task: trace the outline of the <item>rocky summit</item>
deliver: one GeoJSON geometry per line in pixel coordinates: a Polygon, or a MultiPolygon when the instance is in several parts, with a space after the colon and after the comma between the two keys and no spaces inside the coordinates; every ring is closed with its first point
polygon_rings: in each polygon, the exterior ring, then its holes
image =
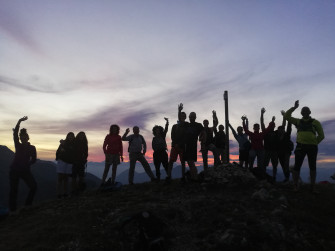
{"type": "Polygon", "coordinates": [[[199,175],[199,182],[194,182],[177,180],[146,183],[95,191],[91,190],[84,193],[79,196],[60,200],[52,200],[36,204],[31,207],[21,209],[17,214],[8,216],[0,221],[0,250],[184,250],[328,250],[335,250],[335,190],[333,184],[317,184],[316,193],[311,193],[308,184],[302,184],[298,192],[294,192],[290,183],[273,182],[265,177],[256,178],[254,173],[235,164],[209,168],[207,172],[199,175]]]}

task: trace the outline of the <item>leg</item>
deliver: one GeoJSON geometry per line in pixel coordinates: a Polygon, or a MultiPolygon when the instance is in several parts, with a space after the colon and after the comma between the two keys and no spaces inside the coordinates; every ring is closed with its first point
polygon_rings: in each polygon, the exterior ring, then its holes
{"type": "Polygon", "coordinates": [[[110,164],[106,162],[105,161],[105,166],[102,179],[102,184],[104,184],[106,180],[110,167],[110,164]]]}
{"type": "Polygon", "coordinates": [[[163,167],[166,173],[168,173],[168,155],[166,151],[165,151],[163,152],[162,153],[162,159],[161,159],[163,167]]]}
{"type": "Polygon", "coordinates": [[[153,174],[149,164],[148,163],[143,154],[139,154],[138,156],[138,160],[139,160],[148,176],[150,177],[152,181],[155,180],[155,176],[153,174]]]}
{"type": "Polygon", "coordinates": [[[63,175],[62,173],[58,173],[57,178],[58,178],[57,185],[57,193],[59,198],[61,197],[63,193],[62,191],[63,179],[63,175]]]}
{"type": "Polygon", "coordinates": [[[277,170],[278,162],[278,153],[276,151],[272,151],[271,156],[271,161],[273,168],[273,176],[275,182],[276,179],[277,170]]]}
{"type": "Polygon", "coordinates": [[[23,174],[22,177],[22,178],[26,184],[29,188],[29,192],[25,202],[25,205],[28,206],[32,204],[37,188],[37,184],[30,170],[29,170],[23,174]]]}
{"type": "Polygon", "coordinates": [[[292,173],[295,189],[296,191],[298,188],[298,182],[300,175],[300,170],[304,160],[306,153],[306,152],[302,146],[301,144],[297,144],[295,151],[295,160],[294,169],[292,173]]]}
{"type": "Polygon", "coordinates": [[[204,148],[203,146],[202,153],[203,163],[204,171],[207,171],[208,167],[208,150],[206,146],[204,148]]]}
{"type": "Polygon", "coordinates": [[[117,164],[115,163],[113,163],[112,168],[112,174],[111,181],[113,185],[115,182],[117,168],[117,164]]]}
{"type": "Polygon", "coordinates": [[[63,174],[63,180],[64,188],[63,186],[64,192],[64,196],[67,197],[68,195],[68,174],[64,173],[66,174],[63,174]]]}
{"type": "Polygon", "coordinates": [[[196,180],[197,179],[197,175],[198,173],[197,169],[195,165],[195,162],[192,160],[187,161],[188,164],[190,169],[190,172],[192,180],[196,180]]]}
{"type": "Polygon", "coordinates": [[[10,187],[9,198],[9,203],[10,211],[15,212],[17,208],[17,198],[19,182],[19,178],[18,174],[14,171],[11,170],[9,174],[10,187]]]}
{"type": "Polygon", "coordinates": [[[311,186],[311,190],[312,192],[314,191],[316,176],[316,162],[317,158],[318,148],[317,146],[308,146],[307,154],[310,171],[311,186]]]}
{"type": "Polygon", "coordinates": [[[257,163],[258,167],[259,167],[265,171],[266,171],[266,169],[264,163],[264,150],[262,149],[260,150],[258,150],[257,153],[257,163]]]}
{"type": "Polygon", "coordinates": [[[249,166],[252,170],[253,166],[256,156],[256,151],[254,150],[250,150],[249,155],[249,166]]]}
{"type": "Polygon", "coordinates": [[[156,176],[159,181],[160,179],[160,166],[161,162],[160,155],[158,152],[154,152],[153,155],[153,159],[156,172],[156,176]]]}
{"type": "Polygon", "coordinates": [[[133,184],[134,172],[135,167],[137,159],[136,156],[137,155],[133,153],[129,153],[130,162],[130,166],[129,170],[128,179],[129,184],[133,184]]]}

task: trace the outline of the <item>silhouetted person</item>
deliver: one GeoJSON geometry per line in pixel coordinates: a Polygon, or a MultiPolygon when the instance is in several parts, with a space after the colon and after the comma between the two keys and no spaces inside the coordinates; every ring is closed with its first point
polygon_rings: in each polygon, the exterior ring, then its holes
{"type": "MultiPolygon", "coordinates": [[[[213,111],[213,127],[209,127],[209,122],[207,119],[203,121],[204,130],[203,137],[201,140],[203,142],[201,145],[201,149],[203,161],[204,170],[206,171],[208,167],[208,151],[210,151],[213,153],[214,161],[214,165],[218,165],[220,161],[218,156],[218,152],[217,148],[215,144],[216,142],[213,136],[214,133],[218,133],[216,129],[218,122],[215,111],[213,111]]],[[[216,141],[218,138],[217,136],[216,141]]]]}
{"type": "MultiPolygon", "coordinates": [[[[192,111],[189,115],[189,122],[185,132],[185,153],[184,157],[188,164],[190,169],[191,179],[196,181],[198,172],[194,162],[197,162],[197,145],[200,134],[204,133],[204,129],[201,123],[196,122],[196,113],[192,111]]],[[[180,114],[183,107],[184,106],[181,106],[181,108],[179,112],[180,114]]]]}
{"type": "Polygon", "coordinates": [[[28,142],[29,140],[29,136],[26,129],[24,128],[21,129],[19,134],[20,123],[28,119],[28,117],[26,116],[18,120],[16,126],[13,130],[13,136],[15,148],[15,152],[14,159],[10,167],[9,178],[10,183],[9,202],[10,211],[12,212],[16,211],[17,207],[17,196],[18,192],[19,180],[22,179],[26,184],[29,188],[29,192],[24,205],[28,206],[32,204],[37,188],[37,184],[30,170],[30,166],[36,162],[36,148],[28,142]]]}
{"type": "Polygon", "coordinates": [[[226,152],[226,135],[224,131],[224,127],[222,124],[218,126],[218,132],[216,128],[214,128],[214,132],[215,136],[214,139],[214,143],[216,148],[217,156],[217,164],[224,163],[226,162],[226,157],[225,157],[227,153],[226,152]]]}
{"type": "Polygon", "coordinates": [[[126,131],[122,137],[123,142],[124,141],[129,141],[129,149],[128,147],[129,154],[130,164],[128,180],[129,180],[129,184],[133,184],[134,172],[136,161],[139,161],[142,165],[145,171],[151,179],[151,181],[155,181],[155,178],[149,165],[146,159],[145,160],[146,147],[146,143],[142,135],[139,134],[140,131],[138,126],[134,126],[136,127],[133,127],[133,132],[134,134],[127,136],[130,130],[127,127],[126,131]],[[142,152],[143,149],[143,154],[142,152]]]}
{"type": "MultiPolygon", "coordinates": [[[[248,168],[249,164],[249,152],[251,145],[250,140],[249,142],[248,135],[244,133],[243,132],[243,128],[242,126],[238,126],[237,129],[237,133],[231,125],[229,122],[229,126],[235,138],[239,145],[239,164],[242,168],[245,163],[245,168],[248,168]]],[[[248,120],[249,119],[245,118],[246,122],[246,126],[248,129],[248,120]]]]}
{"type": "Polygon", "coordinates": [[[242,118],[243,128],[245,132],[249,137],[251,141],[251,148],[249,152],[249,168],[253,169],[253,165],[256,157],[257,157],[257,167],[262,169],[265,173],[264,166],[264,149],[263,142],[264,136],[275,126],[274,122],[275,118],[274,116],[268,127],[265,131],[260,132],[260,125],[256,123],[253,127],[254,132],[250,132],[247,127],[246,124],[246,118],[244,115],[242,118]]]}
{"type": "Polygon", "coordinates": [[[324,134],[322,126],[318,120],[314,119],[310,116],[311,112],[308,107],[302,107],[301,112],[302,118],[300,119],[292,117],[292,113],[299,107],[299,101],[297,100],[292,108],[285,112],[284,118],[290,123],[296,126],[297,130],[297,138],[296,140],[297,144],[295,150],[295,162],[294,169],[292,173],[295,189],[298,190],[298,181],[300,174],[300,170],[304,160],[305,156],[307,155],[310,170],[311,190],[313,193],[315,184],[316,176],[316,164],[318,149],[318,145],[324,138],[324,134]]]}
{"type": "Polygon", "coordinates": [[[172,169],[173,167],[173,163],[177,161],[178,155],[180,160],[182,168],[182,181],[186,180],[185,179],[185,162],[184,158],[185,144],[185,135],[186,129],[188,125],[188,122],[185,122],[186,118],[186,113],[181,111],[183,105],[179,103],[178,108],[178,123],[173,125],[171,132],[171,148],[169,164],[168,171],[168,175],[167,179],[171,178],[172,169]]]}
{"type": "Polygon", "coordinates": [[[289,165],[291,153],[292,153],[294,146],[293,141],[292,143],[291,138],[292,124],[288,122],[287,125],[287,129],[285,130],[286,125],[286,121],[284,117],[285,113],[286,112],[282,111],[283,118],[283,122],[281,126],[278,127],[278,156],[279,162],[282,167],[285,179],[284,178],[283,182],[288,182],[290,177],[289,165]]]}
{"type": "Polygon", "coordinates": [[[169,123],[167,118],[165,118],[166,122],[164,130],[162,126],[155,125],[152,130],[154,136],[152,142],[153,155],[153,159],[156,171],[156,176],[159,181],[160,179],[160,174],[161,176],[160,169],[160,165],[162,164],[166,172],[166,173],[168,177],[168,156],[167,152],[166,135],[168,131],[168,129],[169,123]]]}
{"type": "Polygon", "coordinates": [[[72,171],[72,194],[76,194],[83,191],[86,187],[84,180],[85,174],[85,170],[87,161],[88,153],[88,143],[87,138],[85,132],[81,131],[76,135],[74,143],[74,161],[72,171]]]}
{"type": "Polygon", "coordinates": [[[110,126],[109,135],[108,133],[105,138],[103,145],[103,149],[105,156],[105,166],[103,175],[102,180],[102,186],[104,185],[111,165],[112,165],[111,185],[112,184],[116,183],[115,182],[117,167],[123,160],[123,148],[122,139],[120,135],[119,136],[120,128],[118,125],[114,124],[110,126]]]}
{"type": "MultiPolygon", "coordinates": [[[[277,170],[278,162],[278,144],[279,146],[278,132],[273,129],[275,128],[271,128],[265,136],[264,139],[264,148],[265,152],[264,159],[264,168],[266,169],[270,162],[271,161],[272,166],[273,170],[273,174],[272,176],[274,181],[276,181],[277,170]]],[[[264,123],[264,113],[266,112],[265,108],[261,108],[261,125],[262,131],[266,130],[264,123]]]]}
{"type": "Polygon", "coordinates": [[[57,190],[58,194],[58,198],[67,197],[68,197],[68,177],[72,174],[72,170],[74,161],[75,151],[75,146],[74,144],[75,140],[75,136],[73,132],[69,132],[67,135],[65,140],[61,140],[61,142],[56,152],[57,169],[58,177],[57,190]]]}

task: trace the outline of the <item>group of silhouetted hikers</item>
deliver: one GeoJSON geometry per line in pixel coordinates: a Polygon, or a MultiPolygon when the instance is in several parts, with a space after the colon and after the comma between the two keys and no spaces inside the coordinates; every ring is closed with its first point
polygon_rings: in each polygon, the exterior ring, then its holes
{"type": "MultiPolygon", "coordinates": [[[[152,142],[153,158],[156,176],[152,171],[145,157],[147,146],[138,126],[133,126],[133,134],[128,135],[130,131],[128,127],[121,138],[120,134],[120,127],[116,124],[111,125],[109,132],[106,136],[103,145],[103,149],[105,156],[105,168],[103,174],[101,187],[105,187],[110,166],[112,166],[112,174],[108,182],[111,186],[115,183],[117,167],[123,159],[123,146],[122,141],[128,141],[129,163],[130,163],[128,179],[129,185],[133,184],[135,166],[137,161],[141,163],[145,171],[152,181],[159,181],[161,177],[160,166],[162,165],[166,173],[166,183],[170,182],[174,162],[179,158],[182,167],[181,180],[185,182],[186,174],[186,162],[189,168],[189,181],[196,181],[198,177],[198,171],[196,166],[198,150],[198,140],[200,143],[203,161],[204,173],[208,168],[208,151],[212,152],[214,159],[214,167],[224,163],[227,158],[226,145],[226,137],[223,124],[218,126],[218,119],[215,111],[212,112],[213,126],[209,128],[209,121],[204,119],[203,124],[196,122],[196,112],[189,113],[189,122],[186,121],[186,114],[183,110],[183,104],[178,104],[178,122],[171,127],[171,142],[170,157],[168,156],[166,138],[170,122],[165,118],[166,122],[165,127],[155,125],[152,130],[153,136],[152,142]]],[[[264,124],[264,117],[265,109],[261,108],[261,124],[253,124],[253,132],[249,131],[248,118],[243,114],[242,119],[242,126],[237,126],[237,131],[229,124],[235,138],[239,145],[239,164],[253,171],[255,160],[257,156],[257,170],[266,173],[266,168],[271,160],[273,171],[273,181],[276,177],[278,163],[281,164],[285,178],[284,182],[289,181],[290,176],[289,163],[291,154],[294,148],[294,144],[291,140],[291,126],[296,125],[297,132],[294,167],[291,171],[295,190],[298,190],[298,180],[300,176],[300,169],[307,154],[310,171],[311,190],[314,191],[316,175],[316,163],[319,143],[324,139],[324,133],[320,122],[310,116],[311,112],[308,107],[302,107],[301,112],[302,118],[293,118],[291,113],[299,107],[299,101],[296,101],[293,107],[286,111],[282,111],[283,122],[275,131],[275,116],[266,128],[264,124]]],[[[88,145],[86,136],[84,132],[80,132],[75,136],[73,132],[69,132],[65,140],[61,140],[59,147],[56,153],[58,180],[57,186],[58,198],[69,196],[68,179],[72,179],[71,194],[77,194],[85,189],[84,177],[88,154],[88,145]]],[[[36,162],[36,148],[29,143],[29,137],[25,128],[19,131],[20,123],[29,118],[23,117],[18,122],[14,130],[15,156],[10,169],[10,194],[9,199],[10,211],[15,211],[18,190],[19,178],[26,183],[30,190],[25,205],[31,205],[37,188],[36,182],[30,171],[30,165],[36,162]]]]}

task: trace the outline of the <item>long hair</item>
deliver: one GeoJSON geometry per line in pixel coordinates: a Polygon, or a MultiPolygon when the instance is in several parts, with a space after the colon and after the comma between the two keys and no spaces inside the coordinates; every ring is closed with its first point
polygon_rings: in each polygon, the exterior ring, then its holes
{"type": "Polygon", "coordinates": [[[67,143],[71,143],[70,137],[73,137],[74,140],[75,136],[73,132],[69,132],[66,137],[65,142],[67,143]]]}
{"type": "Polygon", "coordinates": [[[88,141],[85,133],[86,132],[80,131],[76,136],[75,138],[76,142],[84,145],[88,145],[88,141]]]}

